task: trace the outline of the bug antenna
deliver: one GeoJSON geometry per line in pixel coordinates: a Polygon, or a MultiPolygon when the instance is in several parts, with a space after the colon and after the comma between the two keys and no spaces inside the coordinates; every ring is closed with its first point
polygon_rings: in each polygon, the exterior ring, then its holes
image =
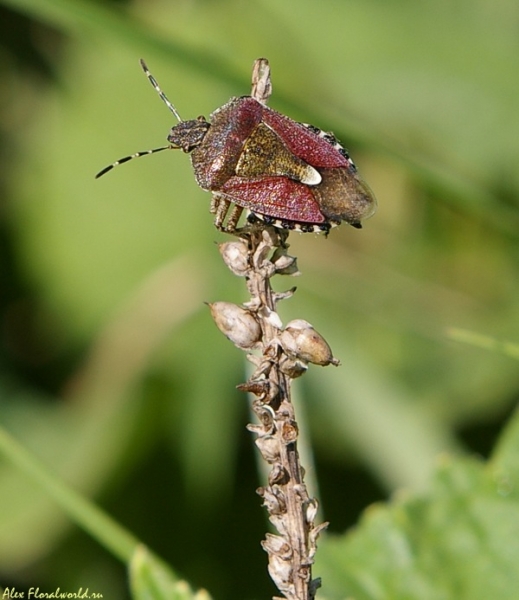
{"type": "Polygon", "coordinates": [[[156,80],[151,73],[148,68],[144,60],[140,58],[140,63],[143,70],[151,84],[160,97],[179,122],[183,122],[179,114],[173,104],[169,100],[159,86],[156,80]]]}
{"type": "Polygon", "coordinates": [[[131,160],[137,158],[151,154],[161,151],[169,149],[175,149],[175,146],[168,145],[161,147],[144,151],[137,152],[131,155],[125,157],[118,160],[112,164],[104,168],[99,172],[95,176],[96,179],[102,176],[115,167],[131,160]]]}

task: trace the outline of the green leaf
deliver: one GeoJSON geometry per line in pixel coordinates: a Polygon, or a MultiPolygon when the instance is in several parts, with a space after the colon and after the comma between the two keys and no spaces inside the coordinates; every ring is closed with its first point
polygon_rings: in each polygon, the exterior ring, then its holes
{"type": "Polygon", "coordinates": [[[194,593],[186,582],[177,578],[165,564],[156,557],[144,546],[140,545],[136,549],[130,565],[130,581],[133,600],[211,600],[210,595],[204,590],[194,593]]]}
{"type": "Polygon", "coordinates": [[[367,509],[357,529],[343,536],[328,536],[320,545],[315,573],[323,578],[325,595],[329,598],[354,598],[358,600],[484,600],[492,598],[515,600],[519,586],[519,491],[517,484],[519,471],[519,445],[513,441],[519,422],[517,415],[503,437],[508,442],[502,444],[494,459],[487,464],[474,458],[444,458],[438,469],[430,490],[421,495],[402,493],[386,505],[376,505],[367,509]]]}
{"type": "Polygon", "coordinates": [[[11,436],[7,431],[0,427],[0,454],[27,477],[43,489],[61,508],[69,517],[116,556],[122,560],[128,560],[138,542],[137,538],[112,519],[105,513],[58,478],[35,456],[28,451],[11,436]]]}

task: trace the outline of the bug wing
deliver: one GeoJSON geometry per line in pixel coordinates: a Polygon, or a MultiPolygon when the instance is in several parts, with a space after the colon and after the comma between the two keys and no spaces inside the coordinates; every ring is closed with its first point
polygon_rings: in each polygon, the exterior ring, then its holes
{"type": "Polygon", "coordinates": [[[346,157],[342,154],[331,144],[322,137],[318,136],[303,125],[271,109],[264,107],[262,117],[263,122],[277,133],[292,153],[310,165],[315,168],[324,168],[345,167],[351,170],[351,164],[346,157]]]}
{"type": "Polygon", "coordinates": [[[260,122],[262,117],[263,106],[251,97],[232,98],[227,104],[212,113],[211,118],[211,124],[202,143],[191,151],[191,160],[198,185],[205,190],[218,191],[225,182],[234,175],[245,142],[260,122]]]}
{"type": "Polygon", "coordinates": [[[376,199],[368,186],[355,174],[341,168],[333,168],[331,169],[321,169],[322,183],[314,188],[314,193],[323,214],[329,219],[335,221],[345,221],[355,226],[359,226],[362,220],[366,219],[373,215],[377,206],[376,199]]]}
{"type": "Polygon", "coordinates": [[[251,179],[234,176],[227,181],[220,191],[226,198],[236,204],[268,217],[300,223],[306,223],[321,224],[327,221],[322,213],[310,187],[292,180],[285,177],[262,177],[251,179]]]}
{"type": "Polygon", "coordinates": [[[271,109],[264,107],[262,121],[278,134],[290,152],[316,169],[323,179],[319,184],[312,187],[312,194],[326,220],[334,222],[345,221],[358,228],[363,220],[373,215],[377,206],[376,200],[371,190],[358,175],[355,167],[347,153],[332,135],[318,130],[314,131],[271,109]]]}

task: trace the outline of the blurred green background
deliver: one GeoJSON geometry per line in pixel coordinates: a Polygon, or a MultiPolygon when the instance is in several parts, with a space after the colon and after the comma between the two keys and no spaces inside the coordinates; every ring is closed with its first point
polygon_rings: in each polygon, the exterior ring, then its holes
{"type": "MultiPolygon", "coordinates": [[[[184,119],[209,114],[233,96],[249,94],[251,64],[260,55],[270,59],[273,85],[270,107],[333,132],[345,145],[379,200],[379,210],[360,232],[344,225],[325,237],[291,234],[290,242],[303,276],[274,282],[280,291],[297,284],[297,294],[279,308],[284,321],[304,317],[324,335],[343,364],[339,369],[313,367],[294,390],[313,455],[305,458],[309,478],[333,533],[355,524],[362,509],[397,489],[426,490],[437,456],[443,452],[488,454],[517,399],[519,384],[517,362],[452,340],[452,329],[464,329],[513,341],[519,340],[519,109],[519,5],[514,0],[297,0],[174,0],[91,2],[80,0],[1,0],[0,5],[0,307],[1,313],[0,422],[66,481],[96,501],[197,586],[207,587],[217,599],[259,598],[274,594],[260,543],[267,521],[254,490],[261,482],[247,424],[247,401],[234,387],[246,378],[244,358],[215,328],[203,301],[245,301],[245,286],[222,265],[215,242],[227,239],[213,228],[208,194],[196,187],[188,158],[181,153],[163,153],[122,166],[97,182],[93,174],[119,157],[164,144],[173,120],[144,77],[137,60],[142,56],[184,119]]],[[[75,590],[82,585],[116,600],[128,597],[124,566],[68,521],[43,492],[0,462],[0,585],[75,590]]]]}

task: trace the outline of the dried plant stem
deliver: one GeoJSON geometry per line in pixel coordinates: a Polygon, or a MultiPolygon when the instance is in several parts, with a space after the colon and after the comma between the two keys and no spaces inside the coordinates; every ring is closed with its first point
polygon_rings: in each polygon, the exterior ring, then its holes
{"type": "MultiPolygon", "coordinates": [[[[338,364],[325,340],[304,320],[291,321],[284,328],[276,311],[277,302],[294,294],[295,288],[283,293],[273,291],[270,281],[275,274],[298,275],[296,259],[287,254],[288,232],[258,223],[234,231],[238,239],[220,245],[220,251],[225,262],[233,273],[246,279],[250,300],[241,306],[225,302],[209,304],[216,324],[236,346],[249,352],[248,357],[255,366],[255,370],[247,382],[237,387],[255,396],[251,405],[259,423],[248,425],[248,429],[257,435],[255,442],[263,458],[270,466],[267,485],[257,489],[269,514],[269,519],[279,534],[267,533],[262,545],[269,557],[268,571],[279,590],[288,600],[313,600],[320,583],[320,579],[312,579],[312,566],[317,546],[316,541],[320,532],[327,524],[314,525],[318,504],[316,499],[310,498],[304,482],[304,470],[300,463],[297,447],[298,427],[290,394],[292,380],[305,372],[309,363],[321,365],[338,364]]],[[[264,58],[255,62],[253,73],[253,96],[265,104],[271,92],[268,63],[264,58]]]]}
{"type": "Polygon", "coordinates": [[[274,292],[269,281],[274,274],[298,274],[295,258],[288,255],[287,233],[270,227],[251,226],[240,231],[240,240],[220,244],[220,250],[226,263],[235,274],[246,277],[250,300],[241,306],[219,301],[210,305],[216,324],[237,346],[245,350],[260,350],[247,356],[255,366],[255,370],[247,382],[237,387],[254,395],[252,407],[260,422],[247,426],[257,436],[255,442],[263,458],[270,466],[268,484],[258,490],[278,535],[268,534],[262,544],[269,556],[269,573],[280,591],[288,600],[312,600],[320,583],[319,579],[313,580],[311,568],[316,550],[316,538],[326,524],[316,526],[314,522],[317,511],[317,501],[309,496],[304,480],[304,471],[300,463],[297,447],[298,427],[290,393],[292,380],[305,372],[310,362],[322,365],[338,364],[325,340],[307,322],[300,320],[291,321],[284,328],[276,311],[277,302],[294,294],[293,289],[283,293],[274,292]]]}
{"type": "MultiPolygon", "coordinates": [[[[251,308],[255,308],[262,332],[263,355],[258,362],[256,370],[247,383],[240,387],[256,394],[257,398],[253,403],[253,409],[260,421],[260,425],[249,425],[249,429],[257,434],[256,443],[264,459],[272,465],[267,486],[258,489],[269,512],[269,518],[281,535],[268,534],[262,545],[269,555],[269,572],[279,589],[287,598],[304,600],[313,598],[320,581],[312,580],[311,567],[316,548],[316,537],[322,526],[316,528],[313,523],[318,503],[309,497],[304,481],[304,474],[297,449],[298,426],[290,395],[292,378],[283,371],[283,366],[293,368],[299,373],[298,366],[285,355],[282,347],[278,342],[282,333],[276,322],[276,305],[278,298],[271,288],[268,265],[259,265],[253,258],[257,268],[252,269],[247,283],[251,296],[251,308]]],[[[252,256],[261,255],[269,245],[265,243],[264,238],[281,242],[279,234],[267,232],[252,234],[249,239],[252,256]]]]}

